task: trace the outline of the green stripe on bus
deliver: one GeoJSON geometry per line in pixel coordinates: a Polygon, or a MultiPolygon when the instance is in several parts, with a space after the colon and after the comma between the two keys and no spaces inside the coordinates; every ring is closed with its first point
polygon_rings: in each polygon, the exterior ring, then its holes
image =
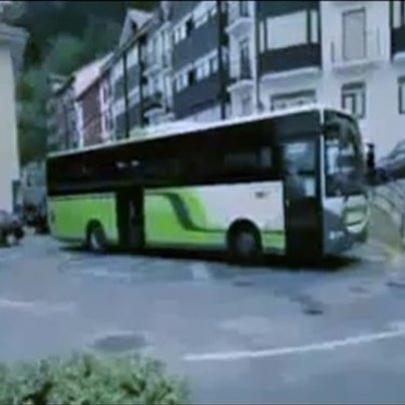
{"type": "Polygon", "coordinates": [[[61,239],[68,239],[85,240],[87,227],[90,221],[94,220],[100,222],[104,230],[108,240],[115,243],[118,242],[118,234],[115,196],[111,193],[76,195],[71,196],[50,198],[48,201],[48,208],[50,221],[51,231],[54,236],[61,239]]]}
{"type": "Polygon", "coordinates": [[[225,245],[225,231],[222,229],[215,229],[207,224],[205,212],[198,198],[189,190],[184,190],[178,191],[170,190],[170,192],[166,191],[153,191],[145,193],[145,234],[147,243],[165,243],[201,245],[209,244],[212,245],[225,245]]]}
{"type": "MultiPolygon", "coordinates": [[[[226,246],[226,235],[227,229],[221,229],[216,226],[211,225],[208,220],[203,205],[197,195],[190,190],[176,189],[158,191],[154,190],[145,192],[145,223],[146,241],[151,244],[156,243],[199,245],[226,246]]],[[[285,250],[285,235],[284,231],[278,230],[267,230],[261,232],[263,245],[263,249],[272,248],[279,250],[285,250]]]]}

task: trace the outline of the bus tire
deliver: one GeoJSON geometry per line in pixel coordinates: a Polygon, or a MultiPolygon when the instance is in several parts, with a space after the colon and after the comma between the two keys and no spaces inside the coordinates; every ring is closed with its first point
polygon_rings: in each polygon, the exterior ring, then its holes
{"type": "Polygon", "coordinates": [[[87,246],[92,252],[99,253],[105,252],[107,247],[107,242],[106,238],[105,233],[101,224],[97,222],[92,222],[94,223],[89,224],[88,228],[87,237],[87,246]]]}
{"type": "Polygon", "coordinates": [[[260,257],[262,253],[262,246],[260,233],[254,225],[248,221],[242,221],[234,224],[230,229],[228,233],[228,248],[231,260],[235,260],[238,262],[250,262],[260,257]]]}

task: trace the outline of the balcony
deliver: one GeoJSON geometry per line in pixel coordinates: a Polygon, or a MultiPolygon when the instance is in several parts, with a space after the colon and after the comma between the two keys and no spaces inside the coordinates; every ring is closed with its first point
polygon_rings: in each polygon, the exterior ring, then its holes
{"type": "Polygon", "coordinates": [[[253,27],[253,18],[252,14],[249,9],[249,4],[245,1],[234,1],[229,4],[228,15],[228,24],[226,28],[227,33],[238,37],[246,33],[246,31],[253,27]]]}
{"type": "Polygon", "coordinates": [[[311,44],[307,43],[278,49],[271,49],[259,55],[259,73],[263,81],[273,81],[291,77],[315,75],[319,74],[321,67],[321,48],[319,44],[311,44]]]}
{"type": "Polygon", "coordinates": [[[243,90],[252,86],[253,86],[253,78],[251,66],[250,61],[236,60],[229,65],[231,66],[230,75],[228,89],[230,92],[243,90]]]}
{"type": "MultiPolygon", "coordinates": [[[[331,64],[333,69],[338,72],[354,71],[359,73],[380,63],[383,59],[379,30],[376,31],[366,32],[365,41],[363,48],[360,45],[357,54],[349,55],[347,50],[346,53],[342,42],[331,42],[331,64]]],[[[357,39],[353,39],[354,42],[357,39]]]]}
{"type": "Polygon", "coordinates": [[[146,95],[143,101],[143,108],[144,112],[149,112],[150,110],[159,109],[163,109],[162,94],[161,92],[157,92],[147,96],[146,95]]]}

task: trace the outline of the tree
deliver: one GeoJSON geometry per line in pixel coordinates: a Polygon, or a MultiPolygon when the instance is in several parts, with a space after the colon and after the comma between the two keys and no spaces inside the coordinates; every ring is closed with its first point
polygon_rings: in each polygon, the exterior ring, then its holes
{"type": "Polygon", "coordinates": [[[43,68],[49,72],[51,72],[63,75],[68,75],[84,62],[86,58],[84,43],[79,39],[69,34],[60,34],[52,40],[46,54],[46,57],[43,64],[43,68]]]}

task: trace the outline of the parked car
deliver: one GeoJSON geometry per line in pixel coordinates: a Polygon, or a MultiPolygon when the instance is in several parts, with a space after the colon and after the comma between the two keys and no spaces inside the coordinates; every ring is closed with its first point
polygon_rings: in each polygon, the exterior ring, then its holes
{"type": "Polygon", "coordinates": [[[24,232],[23,228],[22,223],[17,216],[11,214],[4,210],[0,210],[0,245],[9,245],[17,243],[24,237],[24,232]]]}
{"type": "Polygon", "coordinates": [[[46,196],[45,175],[45,163],[42,161],[28,163],[22,170],[21,182],[22,200],[22,219],[25,225],[32,227],[39,233],[46,233],[48,229],[47,218],[46,196]]]}
{"type": "Polygon", "coordinates": [[[382,182],[389,181],[392,179],[398,179],[405,178],[405,140],[400,142],[399,142],[389,154],[380,160],[378,161],[376,169],[378,175],[382,182]]]}

